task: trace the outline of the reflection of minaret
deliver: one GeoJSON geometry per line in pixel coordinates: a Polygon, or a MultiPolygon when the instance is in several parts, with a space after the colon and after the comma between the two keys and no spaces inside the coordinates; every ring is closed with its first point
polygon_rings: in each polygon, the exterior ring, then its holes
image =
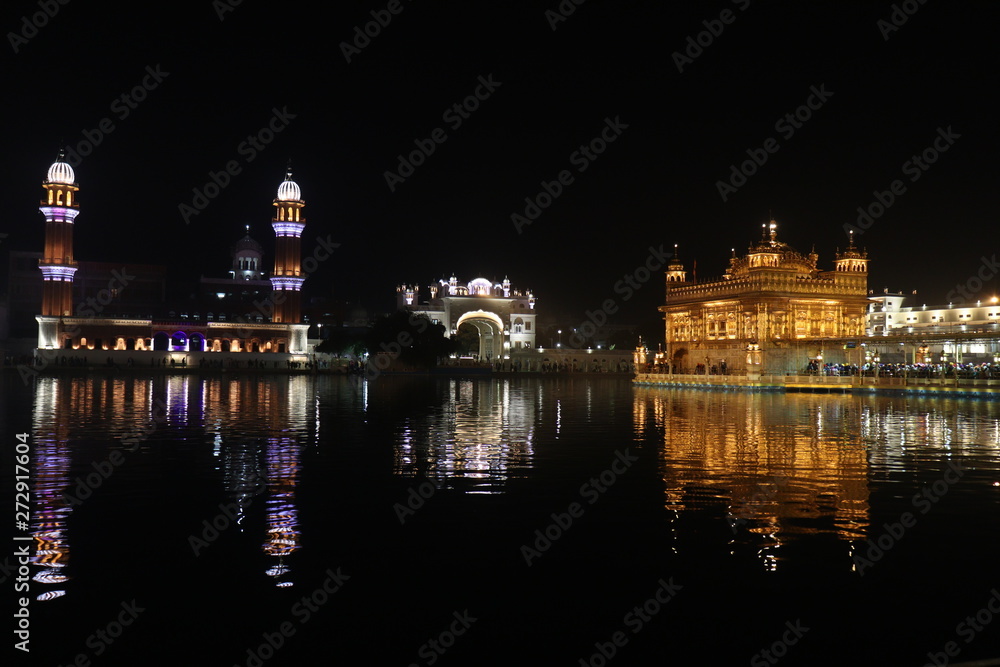
{"type": "Polygon", "coordinates": [[[292,179],[292,174],[289,166],[285,181],[280,185],[274,204],[276,211],[271,223],[276,235],[275,256],[275,266],[271,281],[274,292],[273,298],[274,306],[273,321],[277,323],[299,323],[301,319],[300,290],[305,279],[301,270],[301,234],[305,225],[305,218],[301,216],[304,207],[299,186],[292,179]]]}
{"type": "Polygon", "coordinates": [[[58,158],[49,168],[44,182],[45,198],[41,201],[39,209],[45,218],[45,238],[43,256],[38,263],[43,277],[43,294],[39,321],[38,348],[62,347],[59,337],[59,318],[73,315],[73,281],[77,267],[73,253],[73,226],[80,209],[75,196],[79,190],[72,167],[64,161],[64,153],[60,151],[58,158]]]}
{"type": "Polygon", "coordinates": [[[284,576],[289,572],[289,566],[283,561],[286,557],[299,548],[299,538],[297,512],[295,501],[295,488],[298,482],[299,444],[293,437],[269,438],[266,457],[269,494],[266,503],[267,538],[263,546],[266,553],[277,558],[277,562],[268,569],[267,574],[275,578],[275,586],[291,586],[291,582],[285,580],[284,576]]]}
{"type": "Polygon", "coordinates": [[[32,533],[36,542],[35,563],[40,569],[32,576],[33,580],[43,585],[55,585],[50,589],[46,586],[36,597],[41,601],[57,598],[67,594],[63,587],[68,578],[66,572],[70,551],[67,534],[67,524],[72,508],[63,495],[65,491],[73,492],[69,475],[71,464],[68,426],[71,422],[66,408],[74,404],[69,395],[60,395],[60,390],[66,388],[67,382],[54,377],[41,377],[36,379],[33,430],[35,486],[34,492],[35,508],[32,517],[32,533]]]}
{"type": "Polygon", "coordinates": [[[276,559],[268,565],[267,573],[278,587],[291,586],[287,557],[300,547],[296,490],[299,479],[300,451],[316,437],[318,416],[307,411],[316,394],[310,377],[298,376],[266,382],[246,378],[225,382],[205,379],[205,421],[214,432],[215,456],[219,457],[227,501],[237,506],[235,523],[240,531],[260,530],[259,519],[263,514],[265,535],[261,547],[266,554],[276,559]],[[283,434],[275,437],[226,442],[226,434],[247,428],[248,413],[252,410],[259,423],[266,423],[268,431],[283,434]]]}

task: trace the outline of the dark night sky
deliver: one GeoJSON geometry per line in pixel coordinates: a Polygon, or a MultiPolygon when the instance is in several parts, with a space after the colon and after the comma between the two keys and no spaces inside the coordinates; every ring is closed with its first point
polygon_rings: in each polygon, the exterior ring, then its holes
{"type": "MultiPolygon", "coordinates": [[[[559,3],[465,3],[453,6],[403,0],[401,12],[348,63],[339,47],[386,2],[330,3],[323,18],[298,3],[243,3],[220,19],[212,3],[156,4],[159,16],[142,4],[69,2],[16,53],[5,39],[3,192],[7,248],[41,249],[43,229],[37,207],[41,181],[61,141],[74,146],[107,117],[115,127],[76,169],[83,205],[76,232],[77,259],[169,263],[183,276],[225,273],[229,248],[247,223],[269,250],[271,204],[289,158],[307,204],[303,251],[310,253],[317,237],[329,235],[342,246],[306,283],[306,291],[388,308],[398,282],[426,284],[442,276],[504,278],[535,291],[541,309],[575,322],[607,298],[618,298],[622,321],[655,321],[664,292],[659,274],[625,303],[614,284],[646,260],[649,246],[680,244],[683,260],[697,259],[700,277],[722,274],[731,247],[746,249],[772,210],[783,239],[806,253],[814,243],[823,268],[831,268],[834,249],[847,243],[843,227],[897,178],[907,191],[858,239],[872,257],[870,288],[919,291],[918,302],[938,303],[995,252],[994,194],[997,171],[995,3],[924,3],[887,41],[877,25],[894,11],[890,2],[735,2],[693,3],[585,2],[553,31],[544,13],[559,3]],[[565,168],[575,181],[520,235],[509,217],[565,168]],[[383,173],[439,126],[449,138],[391,193],[383,173]],[[231,159],[243,170],[187,225],[178,207],[231,159]],[[772,136],[781,147],[724,203],[715,184],[772,136]],[[598,135],[609,116],[629,126],[582,174],[571,162],[571,153],[598,135]],[[457,130],[442,119],[443,111],[473,92],[480,74],[502,83],[457,130]],[[948,126],[961,137],[914,183],[902,166],[948,126]],[[727,9],[736,18],[680,73],[671,56],[727,9]],[[237,146],[266,125],[275,106],[296,116],[249,164],[237,146]],[[112,103],[157,66],[169,74],[125,119],[112,103]],[[807,101],[811,85],[833,94],[790,138],[774,124],[807,101]]],[[[0,21],[5,33],[22,30],[22,17],[39,11],[36,2],[5,2],[0,21]]]]}

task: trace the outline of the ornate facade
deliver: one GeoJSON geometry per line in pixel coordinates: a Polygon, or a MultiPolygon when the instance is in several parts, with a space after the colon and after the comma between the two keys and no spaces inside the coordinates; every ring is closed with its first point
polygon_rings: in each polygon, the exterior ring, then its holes
{"type": "MultiPolygon", "coordinates": [[[[39,209],[45,217],[45,246],[39,265],[43,279],[41,311],[37,317],[39,350],[209,352],[266,352],[299,354],[307,352],[307,324],[301,323],[300,290],[305,277],[301,269],[299,241],[305,222],[300,191],[289,171],[278,189],[272,226],[276,235],[275,269],[269,283],[264,280],[261,270],[262,248],[248,236],[237,244],[231,280],[254,289],[253,313],[235,318],[214,317],[208,312],[205,319],[170,316],[164,318],[110,316],[120,292],[128,291],[130,282],[136,278],[126,270],[112,271],[106,288],[84,298],[74,299],[74,280],[78,267],[73,254],[73,237],[80,206],[77,200],[78,187],[73,169],[61,154],[49,169],[42,187],[46,193],[39,209]]],[[[203,287],[214,287],[221,299],[227,295],[218,285],[203,281],[203,287]]]]}
{"type": "Polygon", "coordinates": [[[460,327],[467,323],[478,331],[480,343],[479,356],[483,360],[508,358],[510,353],[534,348],[537,329],[535,308],[536,300],[532,292],[513,289],[508,279],[495,283],[483,278],[475,279],[466,284],[459,282],[454,275],[447,281],[440,279],[438,284],[429,286],[429,300],[421,302],[419,287],[414,285],[397,286],[397,307],[418,314],[426,315],[432,322],[443,324],[447,335],[456,335],[460,327]]]}
{"type": "Polygon", "coordinates": [[[667,354],[676,372],[693,372],[700,363],[708,370],[713,366],[737,370],[781,371],[794,369],[823,354],[822,339],[864,336],[868,300],[867,277],[867,254],[857,250],[851,241],[846,251],[836,253],[833,271],[822,271],[817,266],[818,256],[814,251],[804,255],[777,239],[777,223],[773,220],[763,228],[762,239],[749,248],[745,256],[738,257],[734,251],[727,269],[721,278],[698,282],[688,280],[686,270],[675,253],[666,273],[666,301],[658,310],[664,313],[667,354]]]}

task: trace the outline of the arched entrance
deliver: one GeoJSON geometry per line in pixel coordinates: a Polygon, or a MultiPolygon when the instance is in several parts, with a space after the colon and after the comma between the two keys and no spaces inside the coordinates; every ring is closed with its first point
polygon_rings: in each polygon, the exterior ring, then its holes
{"type": "Polygon", "coordinates": [[[465,313],[458,320],[456,324],[456,333],[465,325],[473,327],[479,336],[479,359],[488,361],[503,358],[505,351],[504,346],[505,340],[503,323],[500,317],[494,313],[480,310],[465,313]]]}

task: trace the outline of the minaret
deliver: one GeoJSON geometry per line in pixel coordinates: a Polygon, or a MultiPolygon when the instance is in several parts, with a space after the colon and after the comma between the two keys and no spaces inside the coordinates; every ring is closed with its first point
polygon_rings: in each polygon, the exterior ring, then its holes
{"type": "Polygon", "coordinates": [[[41,315],[47,317],[67,317],[73,315],[73,281],[77,266],[73,256],[73,226],[80,209],[75,196],[79,189],[72,167],[64,160],[65,152],[61,149],[57,160],[50,166],[42,186],[45,191],[45,197],[40,203],[40,210],[46,220],[44,253],[38,264],[43,276],[43,293],[41,315]]]}
{"type": "Polygon", "coordinates": [[[305,205],[301,198],[300,188],[292,179],[292,173],[289,165],[285,180],[278,188],[277,197],[273,204],[276,209],[272,224],[276,236],[274,273],[270,279],[272,285],[274,306],[273,319],[274,323],[300,323],[301,317],[300,290],[305,279],[301,269],[301,234],[305,224],[305,218],[301,216],[305,205]]]}

